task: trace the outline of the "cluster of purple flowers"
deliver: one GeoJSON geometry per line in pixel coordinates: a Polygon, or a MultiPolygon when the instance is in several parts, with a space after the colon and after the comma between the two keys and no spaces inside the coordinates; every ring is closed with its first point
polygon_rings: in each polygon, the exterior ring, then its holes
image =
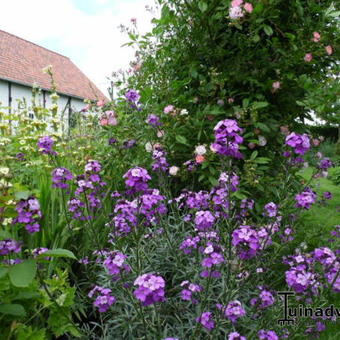
{"type": "Polygon", "coordinates": [[[148,115],[146,122],[149,125],[155,128],[161,126],[162,124],[160,120],[160,117],[154,114],[149,114],[151,115],[148,115]]]}
{"type": "Polygon", "coordinates": [[[228,340],[247,340],[246,337],[242,336],[237,332],[233,332],[228,335],[228,340]]]}
{"type": "Polygon", "coordinates": [[[96,294],[96,298],[93,304],[98,308],[99,312],[106,312],[110,307],[110,306],[116,302],[116,298],[115,297],[111,295],[111,289],[106,288],[98,286],[96,286],[89,292],[88,297],[92,298],[96,294]]]}
{"type": "Polygon", "coordinates": [[[284,259],[284,263],[290,265],[291,268],[285,272],[286,281],[289,287],[290,287],[297,293],[304,293],[308,291],[312,294],[317,294],[320,284],[317,279],[317,276],[313,268],[313,258],[299,254],[298,255],[290,256],[284,259]]]}
{"type": "Polygon", "coordinates": [[[137,145],[137,141],[134,139],[129,139],[131,140],[124,141],[123,144],[122,148],[125,149],[129,149],[137,145]]]}
{"type": "Polygon", "coordinates": [[[131,232],[132,229],[137,226],[138,220],[137,214],[138,210],[137,208],[138,206],[136,200],[131,202],[127,200],[119,200],[115,206],[114,211],[115,215],[113,219],[114,230],[114,234],[117,236],[126,235],[131,232]]]}
{"type": "Polygon", "coordinates": [[[318,168],[322,170],[326,170],[332,167],[333,166],[334,166],[333,162],[328,158],[325,158],[321,160],[318,164],[318,168]]]}
{"type": "Polygon", "coordinates": [[[100,162],[93,160],[89,160],[85,167],[85,173],[82,175],[78,175],[76,179],[77,188],[75,192],[75,197],[68,201],[68,205],[69,211],[73,213],[73,218],[81,220],[91,219],[93,216],[85,216],[84,207],[93,212],[101,207],[101,199],[100,199],[102,188],[107,184],[102,181],[100,174],[99,174],[102,168],[100,162]],[[81,199],[82,194],[84,197],[81,199]]]}
{"type": "Polygon", "coordinates": [[[21,243],[16,241],[12,239],[6,239],[0,241],[0,255],[7,255],[11,253],[19,253],[21,250],[21,243]]]}
{"type": "Polygon", "coordinates": [[[39,137],[38,144],[37,142],[38,147],[43,154],[52,155],[57,155],[57,153],[53,150],[54,140],[49,136],[44,136],[40,138],[39,137]]]}
{"type": "Polygon", "coordinates": [[[167,155],[165,151],[159,148],[155,150],[154,149],[152,157],[154,161],[152,165],[152,170],[155,171],[167,172],[169,167],[169,165],[167,161],[166,156],[167,155]]]}
{"type": "Polygon", "coordinates": [[[212,312],[203,312],[200,317],[196,318],[196,322],[198,322],[209,331],[210,331],[215,328],[215,323],[213,319],[213,315],[212,312]]]}
{"type": "Polygon", "coordinates": [[[230,186],[230,191],[235,192],[239,190],[238,186],[240,183],[239,175],[238,177],[235,173],[231,173],[230,175],[225,172],[222,172],[219,178],[219,184],[221,185],[230,186]]]}
{"type": "Polygon", "coordinates": [[[195,219],[195,226],[196,230],[201,231],[205,231],[211,229],[212,226],[214,225],[215,219],[214,215],[208,210],[206,211],[200,211],[196,212],[195,219]]]}
{"type": "Polygon", "coordinates": [[[332,289],[336,292],[340,292],[340,274],[339,276],[340,268],[340,263],[339,259],[332,250],[327,247],[323,247],[321,248],[316,248],[313,253],[313,259],[317,262],[321,263],[324,271],[324,276],[328,282],[328,283],[332,285],[332,289]]]}
{"type": "Polygon", "coordinates": [[[131,103],[135,104],[138,103],[139,99],[140,99],[140,95],[137,90],[131,89],[127,91],[125,95],[126,99],[131,103]]]}
{"type": "Polygon", "coordinates": [[[191,302],[196,303],[199,301],[193,297],[193,294],[197,293],[202,291],[203,288],[199,285],[197,284],[191,283],[188,281],[184,281],[179,285],[182,287],[186,287],[181,291],[180,296],[181,294],[181,299],[187,301],[193,301],[191,302]]]}
{"type": "Polygon", "coordinates": [[[304,155],[310,148],[310,140],[308,136],[309,135],[303,134],[301,135],[294,132],[293,132],[287,136],[285,141],[286,145],[290,146],[290,147],[294,148],[294,152],[297,154],[304,155]]]}
{"type": "Polygon", "coordinates": [[[216,125],[214,129],[215,135],[215,142],[211,146],[212,150],[222,155],[226,156],[230,156],[236,158],[242,158],[242,155],[239,150],[239,145],[243,143],[243,138],[239,134],[243,130],[238,126],[237,121],[230,119],[225,120],[221,121],[216,125]]]}
{"type": "Polygon", "coordinates": [[[260,248],[260,239],[257,231],[250,226],[246,225],[241,225],[240,227],[233,231],[232,236],[232,244],[236,249],[240,258],[243,259],[248,259],[254,257],[257,253],[260,248]]]}
{"type": "Polygon", "coordinates": [[[253,306],[256,306],[262,309],[267,308],[274,304],[275,300],[274,296],[273,296],[272,292],[265,288],[261,286],[259,286],[260,292],[259,296],[250,300],[250,304],[253,306]]]}
{"type": "Polygon", "coordinates": [[[127,256],[122,253],[117,251],[114,251],[109,253],[103,263],[104,267],[107,269],[109,274],[112,275],[113,279],[117,280],[121,276],[123,272],[128,272],[132,271],[129,265],[125,263],[127,256]]]}
{"type": "Polygon", "coordinates": [[[307,209],[309,209],[313,203],[314,204],[316,201],[317,197],[316,193],[309,188],[307,188],[302,192],[300,193],[295,196],[296,203],[296,207],[307,209]]]}
{"type": "Polygon", "coordinates": [[[233,323],[237,322],[237,318],[238,319],[246,315],[246,311],[245,310],[242,306],[241,302],[237,300],[229,302],[227,306],[224,306],[220,304],[217,304],[217,308],[223,312],[224,316],[230,320],[233,323]]]}
{"type": "Polygon", "coordinates": [[[279,338],[275,332],[276,331],[268,330],[263,330],[263,329],[259,331],[258,334],[259,339],[264,340],[279,340],[279,338]]]}
{"type": "Polygon", "coordinates": [[[52,186],[55,188],[67,189],[69,188],[69,184],[66,182],[72,180],[74,177],[72,173],[67,169],[62,167],[60,167],[55,169],[54,169],[52,173],[52,186]]]}
{"type": "Polygon", "coordinates": [[[196,237],[189,236],[181,243],[180,248],[184,253],[185,254],[189,254],[194,250],[192,249],[197,249],[200,241],[201,240],[199,236],[194,236],[196,237]]]}
{"type": "Polygon", "coordinates": [[[165,281],[161,276],[157,276],[152,274],[143,274],[134,281],[134,285],[139,287],[134,291],[134,296],[141,301],[143,306],[147,306],[153,304],[157,302],[161,302],[165,301],[165,281]]]}
{"type": "Polygon", "coordinates": [[[38,220],[42,217],[42,213],[41,213],[39,201],[34,197],[30,197],[26,200],[21,200],[17,203],[16,208],[17,213],[18,211],[18,216],[13,220],[13,224],[19,223],[25,225],[26,230],[30,233],[34,233],[40,231],[40,226],[38,220]]]}
{"type": "Polygon", "coordinates": [[[277,213],[277,210],[278,208],[276,204],[272,202],[268,203],[264,206],[264,208],[266,211],[266,215],[269,217],[276,217],[277,213]]]}
{"type": "Polygon", "coordinates": [[[123,178],[126,179],[125,182],[126,185],[129,189],[128,193],[131,194],[138,192],[143,192],[148,188],[148,184],[147,183],[151,178],[148,173],[146,169],[140,167],[136,167],[131,169],[130,169],[124,174],[123,178]]]}
{"type": "Polygon", "coordinates": [[[165,199],[165,196],[161,195],[158,189],[149,189],[142,195],[141,195],[138,201],[139,205],[139,213],[145,217],[146,223],[144,224],[148,225],[152,223],[156,223],[158,221],[157,216],[163,215],[167,213],[167,209],[164,203],[165,199]]]}
{"type": "Polygon", "coordinates": [[[208,270],[204,270],[200,275],[203,277],[209,277],[210,275],[213,277],[219,277],[222,275],[217,271],[212,271],[213,268],[218,265],[224,262],[225,260],[223,255],[222,254],[222,250],[220,246],[211,242],[208,242],[207,245],[202,251],[205,257],[203,259],[201,263],[201,264],[204,268],[208,268],[208,270]]]}

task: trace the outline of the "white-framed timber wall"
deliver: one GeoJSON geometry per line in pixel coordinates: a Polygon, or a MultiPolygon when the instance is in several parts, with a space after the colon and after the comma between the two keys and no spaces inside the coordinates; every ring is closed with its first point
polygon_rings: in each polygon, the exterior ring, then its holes
{"type": "MultiPolygon", "coordinates": [[[[22,102],[24,98],[29,108],[31,106],[32,98],[32,87],[28,85],[23,84],[13,81],[5,79],[0,79],[0,100],[1,106],[7,108],[9,112],[15,112],[20,110],[20,101],[22,102]]],[[[58,93],[59,97],[58,102],[58,112],[62,115],[68,120],[72,112],[78,112],[82,110],[85,106],[83,98],[76,97],[69,95],[58,93]]],[[[42,89],[40,95],[36,97],[36,103],[41,105],[43,107],[48,108],[51,104],[50,91],[46,89],[42,89]]]]}

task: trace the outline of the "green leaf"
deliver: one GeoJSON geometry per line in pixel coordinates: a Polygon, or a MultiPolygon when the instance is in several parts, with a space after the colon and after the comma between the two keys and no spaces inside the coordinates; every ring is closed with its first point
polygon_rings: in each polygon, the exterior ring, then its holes
{"type": "Polygon", "coordinates": [[[25,316],[26,314],[25,310],[23,306],[19,304],[1,304],[0,307],[0,313],[8,315],[19,316],[25,316]]]}
{"type": "Polygon", "coordinates": [[[20,199],[26,200],[30,197],[32,193],[29,191],[21,191],[19,192],[15,192],[15,196],[16,200],[22,200],[20,199]]]}
{"type": "Polygon", "coordinates": [[[254,160],[257,156],[258,155],[258,151],[254,151],[251,155],[250,160],[254,160]]]}
{"type": "Polygon", "coordinates": [[[273,30],[270,26],[266,25],[265,24],[263,28],[265,33],[269,36],[271,36],[273,34],[273,30]]]}
{"type": "Polygon", "coordinates": [[[2,267],[0,267],[0,278],[5,277],[3,276],[7,275],[8,271],[8,268],[2,267]]]}
{"type": "Polygon", "coordinates": [[[24,292],[21,292],[12,299],[13,301],[18,300],[36,299],[40,297],[41,295],[38,293],[34,291],[28,291],[24,292]]]}
{"type": "Polygon", "coordinates": [[[176,135],[176,141],[182,144],[183,144],[187,145],[188,143],[187,139],[183,136],[179,135],[176,135]]]}
{"type": "Polygon", "coordinates": [[[242,100],[242,104],[243,108],[247,108],[249,105],[249,100],[250,99],[246,98],[242,100]]]}
{"type": "Polygon", "coordinates": [[[41,254],[40,254],[38,258],[43,258],[47,256],[54,257],[64,257],[69,258],[76,259],[76,258],[73,252],[70,251],[65,249],[57,248],[59,249],[55,249],[49,250],[41,254]]]}
{"type": "Polygon", "coordinates": [[[253,108],[254,109],[258,109],[266,107],[270,104],[269,103],[265,101],[260,101],[262,102],[255,102],[252,104],[253,108]]]}
{"type": "Polygon", "coordinates": [[[237,191],[233,193],[232,196],[237,198],[241,200],[245,199],[248,197],[239,191],[237,191]]]}
{"type": "Polygon", "coordinates": [[[33,280],[36,274],[37,269],[36,262],[35,260],[27,260],[19,264],[14,265],[11,269],[10,267],[9,274],[10,280],[13,285],[17,287],[26,287],[30,285],[30,284],[33,280]]]}
{"type": "Polygon", "coordinates": [[[266,164],[270,162],[270,158],[262,157],[258,157],[260,158],[255,159],[255,163],[262,164],[266,164]]]}
{"type": "Polygon", "coordinates": [[[207,10],[208,6],[206,2],[202,1],[201,0],[198,4],[198,6],[201,11],[201,12],[205,12],[207,10]]]}
{"type": "Polygon", "coordinates": [[[255,124],[256,127],[268,133],[270,132],[270,128],[265,124],[259,122],[255,124]]]}

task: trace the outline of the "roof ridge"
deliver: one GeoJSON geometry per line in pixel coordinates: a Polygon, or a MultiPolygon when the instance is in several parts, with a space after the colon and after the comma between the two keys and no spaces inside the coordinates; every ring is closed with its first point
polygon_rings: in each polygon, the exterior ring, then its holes
{"type": "Polygon", "coordinates": [[[20,37],[14,34],[8,32],[1,29],[0,28],[0,32],[2,32],[8,35],[10,35],[18,39],[22,40],[38,47],[46,50],[53,53],[70,60],[70,58],[66,56],[52,50],[37,44],[26,39],[20,37]]]}

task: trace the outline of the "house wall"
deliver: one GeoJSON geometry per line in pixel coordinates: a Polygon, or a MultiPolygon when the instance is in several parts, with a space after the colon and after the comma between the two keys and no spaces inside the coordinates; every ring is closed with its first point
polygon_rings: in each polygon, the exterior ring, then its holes
{"type": "MultiPolygon", "coordinates": [[[[18,111],[23,107],[24,99],[29,108],[32,104],[32,88],[27,86],[20,85],[15,83],[11,83],[11,95],[12,99],[11,106],[11,111],[14,112],[18,111]]],[[[75,98],[63,95],[59,94],[58,105],[58,109],[59,115],[64,117],[65,124],[68,125],[69,115],[69,106],[68,108],[69,99],[71,98],[71,107],[73,111],[79,111],[83,109],[85,105],[82,99],[75,98]]],[[[0,98],[1,106],[7,108],[9,105],[9,93],[8,82],[0,79],[0,98]]],[[[35,96],[36,104],[42,106],[44,105],[43,100],[44,102],[43,90],[40,94],[35,96]]],[[[49,92],[45,91],[45,107],[48,108],[51,106],[52,102],[49,92]]]]}

